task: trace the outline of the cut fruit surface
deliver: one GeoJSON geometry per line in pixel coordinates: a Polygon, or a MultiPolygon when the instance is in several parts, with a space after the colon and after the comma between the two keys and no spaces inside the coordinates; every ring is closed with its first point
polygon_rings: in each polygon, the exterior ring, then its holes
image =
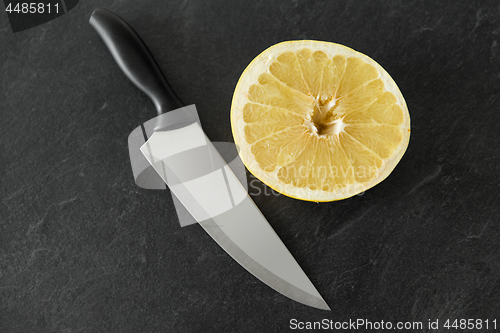
{"type": "Polygon", "coordinates": [[[403,155],[408,145],[410,133],[410,119],[406,103],[396,84],[385,70],[369,57],[339,44],[315,41],[291,41],[274,45],[255,58],[245,70],[239,80],[234,93],[231,109],[231,123],[234,139],[239,148],[242,160],[252,174],[278,192],[299,199],[313,201],[331,201],[347,198],[371,188],[389,175],[403,155]]]}

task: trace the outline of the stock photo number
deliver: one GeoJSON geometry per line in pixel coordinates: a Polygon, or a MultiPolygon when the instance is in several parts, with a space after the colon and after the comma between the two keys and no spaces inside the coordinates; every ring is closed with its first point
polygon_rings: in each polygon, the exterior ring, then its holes
{"type": "Polygon", "coordinates": [[[15,33],[21,31],[43,24],[63,15],[76,6],[78,0],[44,0],[32,2],[4,0],[5,10],[8,16],[12,31],[15,33]]]}
{"type": "MultiPolygon", "coordinates": [[[[13,3],[9,3],[6,8],[6,12],[11,13],[13,12],[18,13],[22,13],[26,14],[29,13],[33,14],[36,13],[43,14],[46,10],[49,15],[51,12],[51,8],[52,4],[50,3],[46,4],[42,3],[19,3],[15,4],[15,7],[12,7],[13,3]]],[[[59,3],[54,3],[54,9],[52,9],[56,14],[59,13],[59,3]]]]}

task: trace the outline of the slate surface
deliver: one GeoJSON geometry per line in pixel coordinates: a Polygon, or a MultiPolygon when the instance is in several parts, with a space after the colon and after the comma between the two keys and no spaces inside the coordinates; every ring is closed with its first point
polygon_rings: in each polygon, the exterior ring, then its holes
{"type": "Polygon", "coordinates": [[[0,332],[282,332],[290,330],[290,320],[309,321],[324,320],[423,321],[425,331],[428,320],[480,318],[500,321],[499,133],[500,127],[500,7],[497,1],[279,1],[82,1],[66,15],[40,26],[13,35],[3,8],[0,18],[0,332]],[[327,313],[293,302],[264,285],[237,264],[197,225],[179,228],[172,201],[164,191],[147,191],[135,187],[128,159],[127,136],[134,127],[155,115],[152,103],[125,78],[88,22],[92,10],[99,6],[111,9],[126,19],[138,31],[152,51],[175,91],[186,104],[196,103],[205,132],[214,141],[232,142],[229,115],[232,93],[241,72],[257,54],[280,40],[313,39],[342,43],[372,57],[390,73],[405,96],[412,119],[412,136],[406,154],[389,178],[361,196],[338,202],[318,204],[263,193],[267,188],[255,180],[250,187],[254,200],[333,310],[327,313]]]}

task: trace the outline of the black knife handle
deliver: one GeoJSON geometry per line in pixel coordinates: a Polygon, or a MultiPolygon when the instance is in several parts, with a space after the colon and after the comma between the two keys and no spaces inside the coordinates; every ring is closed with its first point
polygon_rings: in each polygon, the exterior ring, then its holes
{"type": "Polygon", "coordinates": [[[89,22],[99,34],[114,58],[122,70],[127,76],[138,88],[149,96],[155,105],[159,116],[165,112],[185,106],[183,104],[174,92],[165,78],[153,56],[143,41],[130,25],[117,15],[110,11],[102,8],[96,8],[92,14],[89,22]]]}

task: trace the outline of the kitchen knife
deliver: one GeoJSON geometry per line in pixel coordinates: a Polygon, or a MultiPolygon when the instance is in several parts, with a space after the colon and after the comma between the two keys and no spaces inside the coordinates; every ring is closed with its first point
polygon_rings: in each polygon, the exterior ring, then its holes
{"type": "Polygon", "coordinates": [[[188,115],[184,120],[169,122],[163,113],[172,110],[179,111],[182,104],[170,87],[150,52],[135,31],[122,18],[107,10],[99,8],[93,12],[89,22],[98,32],[122,70],[137,87],[148,95],[153,101],[159,114],[154,132],[148,140],[140,149],[149,162],[175,195],[203,228],[219,245],[241,265],[260,280],[284,295],[296,301],[319,309],[331,310],[242,186],[207,137],[198,122],[188,115]]]}

